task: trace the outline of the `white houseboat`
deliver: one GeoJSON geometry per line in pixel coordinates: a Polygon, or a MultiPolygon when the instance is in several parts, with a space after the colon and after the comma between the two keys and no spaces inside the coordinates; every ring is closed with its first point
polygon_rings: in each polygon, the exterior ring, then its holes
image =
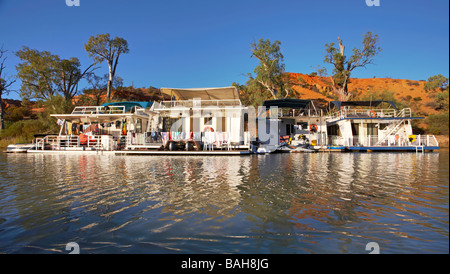
{"type": "Polygon", "coordinates": [[[260,144],[257,153],[285,152],[314,152],[323,146],[326,146],[326,124],[324,119],[322,110],[312,100],[292,99],[287,98],[283,99],[268,100],[263,102],[263,105],[259,112],[258,117],[263,122],[265,117],[266,124],[258,122],[258,140],[260,144]]]}
{"type": "Polygon", "coordinates": [[[46,135],[38,137],[33,141],[34,147],[26,152],[33,153],[56,152],[65,152],[70,151],[75,152],[92,153],[105,152],[125,149],[137,139],[142,139],[145,133],[151,112],[149,108],[152,104],[148,102],[119,102],[115,103],[107,103],[100,106],[78,106],[73,109],[72,113],[68,114],[52,114],[51,116],[57,118],[57,122],[60,126],[60,130],[58,135],[46,135]]]}
{"type": "Polygon", "coordinates": [[[269,128],[273,136],[269,142],[262,141],[258,152],[262,153],[273,152],[309,152],[317,150],[340,151],[432,151],[440,148],[434,135],[418,135],[413,133],[412,120],[421,119],[425,117],[414,117],[409,108],[399,110],[392,101],[331,101],[327,108],[320,108],[314,104],[314,100],[284,99],[264,101],[263,106],[272,108],[267,115],[264,108],[259,117],[266,115],[266,127],[258,128],[259,137],[269,128]]]}
{"type": "Polygon", "coordinates": [[[157,148],[164,151],[169,151],[173,154],[248,154],[250,146],[250,134],[248,130],[247,112],[248,108],[241,103],[237,89],[232,87],[208,88],[191,88],[187,89],[173,88],[160,88],[163,94],[170,96],[170,101],[154,102],[150,109],[151,113],[148,126],[148,132],[144,139],[135,141],[132,145],[127,146],[127,150],[136,150],[132,152],[122,152],[129,154],[143,153],[143,150],[157,148]]]}
{"type": "Polygon", "coordinates": [[[250,154],[250,134],[248,130],[248,108],[242,105],[236,87],[225,87],[223,88],[199,88],[187,89],[161,88],[162,93],[170,96],[171,100],[159,102],[124,102],[108,103],[101,106],[87,106],[75,107],[71,114],[53,114],[61,127],[58,135],[46,135],[34,140],[32,149],[27,151],[31,153],[62,152],[72,151],[77,152],[128,154],[186,154],[201,155],[208,154],[233,155],[250,154]]]}
{"type": "Polygon", "coordinates": [[[418,135],[413,132],[412,121],[418,119],[424,119],[424,117],[417,117],[413,116],[410,108],[398,109],[393,102],[389,101],[378,100],[376,101],[334,101],[330,102],[331,113],[326,118],[327,143],[329,149],[342,149],[356,151],[432,151],[440,148],[438,143],[434,135],[418,135]]]}

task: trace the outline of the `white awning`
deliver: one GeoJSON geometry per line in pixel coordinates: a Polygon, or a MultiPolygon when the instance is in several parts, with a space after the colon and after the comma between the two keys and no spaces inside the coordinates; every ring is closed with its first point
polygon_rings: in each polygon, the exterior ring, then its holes
{"type": "Polygon", "coordinates": [[[239,94],[237,90],[233,85],[229,87],[207,88],[190,88],[186,89],[172,88],[161,88],[161,93],[168,95],[176,100],[190,100],[195,98],[199,98],[202,100],[239,100],[239,94]]]}

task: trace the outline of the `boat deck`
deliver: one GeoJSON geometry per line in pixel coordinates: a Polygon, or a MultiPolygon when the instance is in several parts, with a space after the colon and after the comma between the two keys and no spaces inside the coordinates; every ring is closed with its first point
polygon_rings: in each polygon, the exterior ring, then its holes
{"type": "Polygon", "coordinates": [[[400,151],[398,152],[405,151],[413,151],[418,152],[429,151],[438,150],[441,148],[438,146],[389,146],[391,147],[382,146],[362,147],[355,146],[351,147],[347,147],[348,150],[353,151],[364,151],[368,152],[373,151],[400,151]]]}
{"type": "Polygon", "coordinates": [[[114,155],[181,155],[198,156],[202,155],[217,156],[221,156],[242,155],[249,155],[252,153],[248,150],[229,150],[195,151],[185,151],[181,150],[169,151],[147,150],[123,150],[119,151],[114,151],[114,155]]]}

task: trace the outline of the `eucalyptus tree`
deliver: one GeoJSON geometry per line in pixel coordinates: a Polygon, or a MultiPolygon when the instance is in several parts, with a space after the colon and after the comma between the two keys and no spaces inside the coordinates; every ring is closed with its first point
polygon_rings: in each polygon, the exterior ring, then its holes
{"type": "Polygon", "coordinates": [[[119,37],[111,38],[109,33],[104,34],[100,34],[95,36],[91,36],[88,41],[85,45],[85,50],[88,52],[89,56],[93,58],[95,64],[100,63],[106,61],[108,65],[109,73],[109,77],[107,87],[107,100],[110,101],[113,82],[116,72],[118,62],[120,55],[129,52],[128,46],[128,42],[124,39],[119,37]]]}
{"type": "Polygon", "coordinates": [[[360,67],[365,67],[369,64],[373,64],[373,58],[382,51],[378,44],[378,35],[375,35],[368,31],[364,36],[362,49],[354,48],[350,57],[345,55],[345,47],[341,39],[338,37],[339,48],[335,47],[335,43],[325,44],[326,52],[324,62],[334,65],[333,74],[330,78],[334,92],[338,94],[341,101],[346,101],[350,99],[352,95],[348,90],[348,84],[353,70],[360,67]]]}
{"type": "Polygon", "coordinates": [[[3,48],[4,47],[0,48],[0,131],[4,129],[5,128],[4,121],[4,110],[2,102],[2,96],[8,94],[10,90],[9,89],[12,84],[17,80],[13,79],[15,78],[7,77],[5,72],[6,68],[5,63],[7,58],[4,54],[8,51],[3,49],[3,48]]]}
{"type": "Polygon", "coordinates": [[[52,54],[48,51],[39,51],[35,49],[31,49],[25,46],[15,54],[20,58],[21,62],[16,66],[17,74],[22,83],[21,90],[21,97],[26,98],[34,98],[42,100],[50,100],[59,95],[63,96],[66,100],[71,100],[78,92],[78,87],[79,81],[89,73],[95,69],[91,63],[83,72],[79,59],[75,57],[68,59],[62,59],[57,55],[52,54]]]}
{"type": "Polygon", "coordinates": [[[277,40],[275,42],[271,43],[269,39],[259,39],[258,43],[255,42],[251,44],[252,57],[254,57],[259,60],[259,63],[254,70],[256,76],[254,77],[250,74],[248,74],[249,79],[248,83],[249,87],[254,89],[255,84],[259,85],[266,91],[268,91],[273,99],[284,98],[288,97],[291,91],[291,85],[289,80],[289,76],[285,71],[284,58],[280,48],[281,42],[277,40]]]}

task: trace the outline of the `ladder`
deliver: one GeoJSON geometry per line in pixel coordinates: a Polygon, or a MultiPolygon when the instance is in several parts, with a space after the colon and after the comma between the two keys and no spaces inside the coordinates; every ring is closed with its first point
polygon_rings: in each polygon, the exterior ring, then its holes
{"type": "Polygon", "coordinates": [[[417,154],[420,150],[423,154],[424,152],[424,146],[416,146],[416,152],[417,154]]]}
{"type": "Polygon", "coordinates": [[[390,136],[397,132],[401,125],[402,125],[403,121],[404,120],[400,120],[395,123],[388,126],[388,131],[386,135],[382,138],[377,141],[376,146],[381,144],[383,142],[390,136]]]}

